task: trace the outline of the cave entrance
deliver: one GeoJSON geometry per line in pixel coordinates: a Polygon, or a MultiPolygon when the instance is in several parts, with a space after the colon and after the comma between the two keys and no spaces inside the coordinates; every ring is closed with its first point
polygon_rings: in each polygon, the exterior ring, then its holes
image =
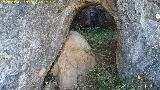
{"type": "MultiPolygon", "coordinates": [[[[76,31],[82,35],[84,36],[84,37],[88,42],[92,49],[92,51],[95,55],[97,64],[96,67],[90,70],[89,71],[84,80],[84,85],[80,86],[78,84],[78,88],[84,88],[81,90],[112,90],[115,84],[114,85],[115,77],[117,81],[118,75],[117,69],[116,60],[117,44],[118,37],[117,32],[117,28],[116,23],[118,26],[117,21],[115,23],[115,19],[117,20],[115,16],[113,17],[114,13],[113,15],[112,11],[109,12],[105,10],[110,10],[109,8],[105,7],[105,8],[101,5],[93,3],[89,4],[81,4],[76,7],[69,6],[71,7],[65,9],[68,10],[68,14],[64,14],[61,24],[62,23],[64,24],[63,28],[68,32],[68,30],[72,31],[76,31]]],[[[55,82],[57,83],[51,86],[55,86],[55,88],[59,88],[59,84],[56,82],[59,80],[55,80],[56,77],[52,74],[52,69],[54,69],[55,61],[44,79],[43,86],[43,88],[47,88],[51,83],[48,82],[55,82]]],[[[56,60],[58,60],[59,56],[58,55],[56,60]]]]}
{"type": "MultiPolygon", "coordinates": [[[[111,76],[115,78],[117,78],[118,73],[117,72],[116,58],[117,40],[117,36],[116,23],[113,16],[112,16],[100,5],[93,5],[80,9],[82,10],[78,11],[73,20],[70,26],[70,30],[72,31],[76,31],[83,35],[88,42],[91,47],[93,52],[95,55],[97,64],[95,68],[92,71],[91,69],[91,74],[106,73],[105,75],[110,75],[111,76]]],[[[97,88],[99,81],[92,77],[88,77],[87,80],[91,86],[90,90],[91,89],[100,89],[98,88],[97,88]]],[[[103,88],[107,89],[106,87],[103,88]]],[[[110,76],[107,76],[108,77],[110,76]]]]}

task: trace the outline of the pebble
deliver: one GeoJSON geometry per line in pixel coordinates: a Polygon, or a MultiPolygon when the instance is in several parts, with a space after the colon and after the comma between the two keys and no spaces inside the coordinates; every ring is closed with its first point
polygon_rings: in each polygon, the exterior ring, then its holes
{"type": "Polygon", "coordinates": [[[160,20],[160,14],[157,13],[156,15],[156,19],[160,20]]]}

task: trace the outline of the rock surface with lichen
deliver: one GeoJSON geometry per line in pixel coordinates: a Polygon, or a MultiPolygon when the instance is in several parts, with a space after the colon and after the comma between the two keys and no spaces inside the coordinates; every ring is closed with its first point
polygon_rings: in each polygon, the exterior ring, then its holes
{"type": "Polygon", "coordinates": [[[0,3],[0,90],[40,90],[42,86],[44,78],[48,71],[49,71],[50,67],[55,60],[60,51],[60,50],[67,35],[71,21],[77,10],[84,6],[93,4],[94,3],[104,3],[104,1],[98,0],[82,0],[84,1],[78,0],[54,0],[52,3],[46,4],[42,2],[41,3],[37,5],[31,4],[25,4],[21,1],[19,5],[13,4],[3,4],[1,0],[0,3]]]}
{"type": "Polygon", "coordinates": [[[117,61],[118,68],[121,75],[125,76],[130,74],[137,75],[145,74],[148,79],[154,82],[154,84],[160,87],[160,25],[160,21],[159,17],[160,11],[160,0],[96,0],[53,0],[55,1],[49,4],[40,3],[39,5],[27,4],[20,3],[19,5],[11,4],[4,5],[0,0],[0,90],[40,90],[45,76],[53,62],[55,61],[58,54],[64,42],[68,32],[70,24],[74,16],[78,10],[84,7],[95,4],[99,4],[103,6],[115,19],[117,26],[119,34],[118,42],[117,61]]]}
{"type": "Polygon", "coordinates": [[[117,61],[120,74],[125,76],[132,75],[139,76],[137,75],[144,76],[151,81],[160,88],[160,21],[157,17],[156,19],[157,14],[160,14],[160,0],[118,0],[117,3],[118,12],[118,16],[121,21],[122,29],[120,36],[121,40],[120,44],[121,46],[121,50],[119,55],[119,60],[117,61]]]}
{"type": "Polygon", "coordinates": [[[63,42],[63,38],[65,37],[64,20],[63,15],[66,15],[65,10],[65,5],[63,5],[63,2],[56,3],[56,2],[52,4],[41,4],[37,6],[31,4],[25,5],[27,4],[20,3],[20,5],[16,5],[12,4],[5,5],[1,3],[0,14],[0,90],[40,90],[41,87],[43,82],[44,77],[50,68],[50,67],[54,61],[59,52],[63,42]]]}

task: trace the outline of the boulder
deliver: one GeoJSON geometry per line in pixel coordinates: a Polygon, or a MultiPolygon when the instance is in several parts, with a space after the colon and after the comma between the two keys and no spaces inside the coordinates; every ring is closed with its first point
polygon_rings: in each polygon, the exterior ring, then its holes
{"type": "Polygon", "coordinates": [[[143,74],[156,85],[160,87],[160,21],[159,17],[160,11],[160,0],[53,0],[53,2],[49,4],[41,3],[37,5],[31,4],[24,4],[22,0],[20,0],[20,5],[14,4],[5,4],[1,2],[5,0],[1,0],[0,3],[0,90],[41,90],[44,78],[53,62],[55,61],[57,56],[60,51],[68,33],[69,28],[72,21],[77,12],[83,8],[94,4],[99,4],[103,6],[114,18],[116,22],[118,30],[117,29],[118,34],[117,61],[118,71],[121,76],[128,76],[133,75],[135,76],[143,74]]]}
{"type": "Polygon", "coordinates": [[[80,84],[83,76],[85,76],[86,72],[86,71],[95,66],[96,62],[95,63],[95,58],[91,51],[91,49],[87,42],[82,35],[75,31],[71,31],[66,42],[65,43],[62,51],[60,56],[58,60],[54,66],[51,71],[54,75],[58,77],[59,86],[61,90],[69,89],[74,90],[78,87],[78,84],[80,84]]]}
{"type": "Polygon", "coordinates": [[[119,34],[121,38],[120,37],[118,41],[120,41],[118,45],[119,47],[117,48],[121,49],[117,54],[117,64],[119,71],[119,72],[123,77],[133,75],[137,77],[139,74],[139,76],[143,76],[154,83],[154,85],[160,87],[160,23],[159,19],[160,7],[160,0],[118,0],[117,2],[118,12],[118,16],[120,20],[122,25],[122,29],[120,30],[121,34],[119,34]]]}
{"type": "MultiPolygon", "coordinates": [[[[86,2],[89,2],[94,3],[101,2],[106,3],[104,1],[96,0],[51,0],[54,2],[47,3],[49,4],[42,2],[45,0],[37,0],[39,1],[43,1],[38,4],[37,5],[32,3],[26,4],[23,1],[25,0],[19,0],[19,4],[6,4],[2,2],[7,0],[0,0],[0,90],[41,90],[43,84],[44,78],[49,70],[50,70],[52,64],[55,60],[57,57],[68,34],[68,31],[73,18],[78,9],[90,4],[86,2]]],[[[36,1],[34,0],[28,0],[31,1],[36,1]]]]}

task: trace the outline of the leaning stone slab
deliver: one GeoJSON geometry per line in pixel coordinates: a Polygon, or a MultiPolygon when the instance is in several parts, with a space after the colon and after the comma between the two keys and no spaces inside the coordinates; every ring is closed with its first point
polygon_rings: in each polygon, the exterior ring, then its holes
{"type": "Polygon", "coordinates": [[[79,87],[77,86],[82,83],[82,79],[86,74],[89,69],[93,68],[96,64],[95,58],[93,54],[92,53],[91,48],[87,42],[84,37],[77,32],[75,31],[71,31],[69,35],[67,40],[64,45],[63,50],[58,60],[54,66],[51,70],[51,74],[52,73],[59,78],[58,79],[60,90],[64,90],[68,89],[75,90],[79,87]]]}

